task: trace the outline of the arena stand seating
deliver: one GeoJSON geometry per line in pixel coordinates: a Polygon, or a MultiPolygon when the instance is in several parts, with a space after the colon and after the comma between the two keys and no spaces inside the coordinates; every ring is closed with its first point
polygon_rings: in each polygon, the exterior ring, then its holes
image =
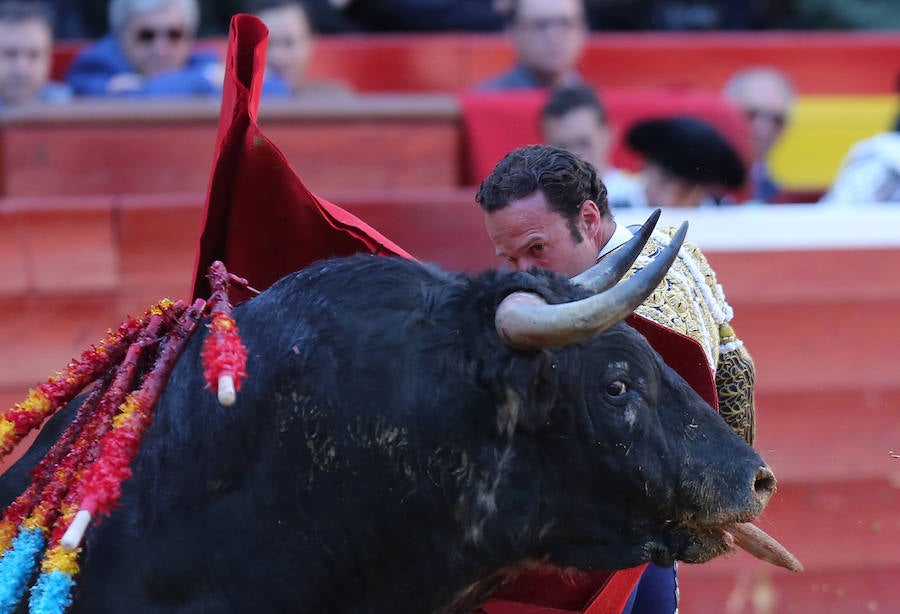
{"type": "MultiPolygon", "coordinates": [[[[747,65],[766,64],[778,67],[792,78],[800,94],[794,119],[773,154],[773,172],[783,185],[807,201],[824,191],[851,143],[890,126],[897,111],[896,82],[900,69],[900,36],[892,32],[797,32],[693,33],[596,33],[590,37],[580,68],[589,82],[605,90],[648,89],[652,92],[679,90],[717,94],[731,73],[747,65]]],[[[361,93],[459,93],[506,68],[513,58],[510,46],[504,35],[448,33],[427,35],[353,35],[321,37],[314,50],[312,76],[345,81],[361,93]]],[[[82,42],[63,42],[56,51],[53,73],[60,79],[82,42]]],[[[213,49],[224,49],[225,39],[208,39],[201,43],[213,49]]]]}
{"type": "MultiPolygon", "coordinates": [[[[691,218],[690,238],[703,247],[723,281],[736,314],[735,325],[753,354],[758,367],[759,449],[776,471],[781,487],[761,525],[796,553],[808,570],[796,576],[739,554],[701,566],[681,566],[683,612],[818,612],[828,614],[891,611],[900,599],[900,492],[897,487],[900,423],[895,418],[900,399],[894,356],[900,341],[900,282],[885,273],[900,269],[900,210],[874,207],[842,212],[811,205],[666,212],[662,222],[691,218]]],[[[138,313],[163,296],[185,297],[189,291],[204,193],[213,153],[218,105],[214,101],[113,103],[92,101],[65,108],[6,113],[0,119],[0,405],[7,407],[130,314],[138,313]]],[[[316,51],[317,75],[349,80],[362,96],[345,103],[263,101],[261,124],[314,191],[353,212],[418,257],[455,269],[475,271],[498,264],[486,236],[472,186],[507,145],[490,134],[497,109],[461,93],[469,86],[505,67],[511,55],[502,35],[323,37],[316,51]],[[480,116],[468,113],[474,104],[484,104],[480,116]]],[[[592,37],[583,68],[591,81],[603,86],[613,120],[622,123],[635,114],[693,107],[735,129],[741,123],[730,107],[715,105],[712,98],[731,71],[746,64],[771,63],[789,72],[802,94],[794,127],[776,157],[791,187],[816,193],[825,187],[847,140],[879,130],[897,109],[892,85],[900,67],[900,36],[893,34],[691,34],[605,34],[592,37]]],[[[535,138],[537,101],[521,102],[507,118],[535,138]]],[[[78,44],[59,48],[55,70],[60,75],[78,44]]],[[[615,161],[628,166],[635,162],[618,148],[615,161]]]]}

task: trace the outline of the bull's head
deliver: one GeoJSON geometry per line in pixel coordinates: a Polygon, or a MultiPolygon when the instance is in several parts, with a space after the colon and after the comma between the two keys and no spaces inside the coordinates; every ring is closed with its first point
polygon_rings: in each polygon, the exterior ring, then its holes
{"type": "MultiPolygon", "coordinates": [[[[538,427],[536,432],[554,432],[559,439],[540,448],[558,458],[546,459],[546,466],[570,468],[555,476],[556,488],[537,487],[563,500],[547,503],[550,508],[567,511],[557,521],[545,524],[541,538],[550,545],[551,563],[585,569],[651,560],[668,565],[675,559],[700,563],[740,546],[755,556],[796,571],[802,567],[785,549],[749,522],[757,518],[775,492],[776,480],[771,470],[681,378],[674,373],[633,329],[616,326],[658,286],[676,257],[687,231],[684,223],[667,247],[650,265],[623,282],[619,282],[643,248],[659,216],[658,210],[630,242],[572,281],[596,293],[580,300],[551,305],[535,292],[515,292],[505,297],[497,308],[495,322],[498,333],[509,347],[529,353],[542,364],[537,379],[552,378],[552,399],[545,399],[544,425],[561,420],[575,421],[577,428],[563,431],[538,427]],[[594,488],[603,505],[579,510],[580,497],[566,495],[594,488]]],[[[501,399],[501,414],[518,399],[501,399]]]]}

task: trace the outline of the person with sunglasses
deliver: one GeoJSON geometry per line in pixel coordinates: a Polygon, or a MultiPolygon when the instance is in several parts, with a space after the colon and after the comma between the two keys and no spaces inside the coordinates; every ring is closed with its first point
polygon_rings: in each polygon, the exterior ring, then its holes
{"type": "Polygon", "coordinates": [[[194,42],[199,20],[198,0],[112,0],[109,5],[110,33],[86,48],[74,59],[67,75],[67,80],[77,96],[95,96],[168,97],[175,96],[219,96],[225,68],[216,54],[194,49],[194,42]]]}
{"type": "Polygon", "coordinates": [[[751,200],[758,202],[772,202],[781,190],[777,183],[771,176],[767,162],[772,148],[781,138],[789,120],[796,96],[794,86],[787,75],[774,67],[764,66],[755,66],[742,69],[737,72],[728,80],[723,89],[723,95],[743,110],[749,122],[753,151],[753,163],[750,170],[751,200]]]}

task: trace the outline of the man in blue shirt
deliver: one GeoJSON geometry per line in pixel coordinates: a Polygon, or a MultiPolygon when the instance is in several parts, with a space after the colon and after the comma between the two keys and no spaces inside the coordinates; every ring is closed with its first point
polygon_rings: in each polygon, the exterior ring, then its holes
{"type": "MultiPolygon", "coordinates": [[[[193,46],[199,22],[199,8],[196,0],[111,0],[109,7],[110,34],[88,47],[74,59],[68,74],[68,80],[77,95],[92,96],[129,96],[152,97],[183,96],[218,96],[221,92],[225,69],[216,54],[195,50],[193,46]]],[[[269,89],[276,84],[277,93],[287,94],[287,85],[271,83],[269,89]]]]}

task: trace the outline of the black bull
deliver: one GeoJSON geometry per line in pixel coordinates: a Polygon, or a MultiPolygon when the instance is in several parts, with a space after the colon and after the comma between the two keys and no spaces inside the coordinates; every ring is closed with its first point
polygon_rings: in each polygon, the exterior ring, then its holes
{"type": "MultiPolygon", "coordinates": [[[[400,259],[358,256],[319,263],[285,278],[258,297],[234,309],[249,354],[248,377],[234,407],[223,408],[205,386],[199,356],[203,334],[194,334],[171,375],[123,493],[119,510],[88,532],[73,612],[465,612],[481,602],[509,574],[537,562],[584,569],[628,567],[644,562],[705,561],[730,549],[725,527],[757,517],[774,489],[774,479],[759,456],[654,352],[645,339],[623,322],[582,341],[554,349],[516,351],[502,341],[493,317],[501,300],[514,291],[531,291],[556,305],[592,294],[554,274],[486,272],[475,278],[400,259]]],[[[26,472],[72,412],[54,418],[32,451],[0,479],[0,504],[6,506],[25,486],[26,472]]]]}

